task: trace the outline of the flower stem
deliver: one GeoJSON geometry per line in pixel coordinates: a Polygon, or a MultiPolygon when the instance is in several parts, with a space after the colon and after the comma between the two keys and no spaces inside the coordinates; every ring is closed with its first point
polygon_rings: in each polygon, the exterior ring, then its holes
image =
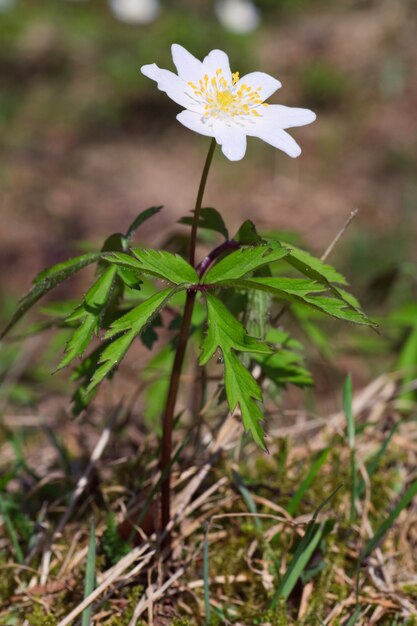
{"type": "Polygon", "coordinates": [[[216,145],[214,137],[211,142],[202,174],[196,201],[190,238],[189,257],[189,261],[190,265],[195,266],[195,254],[197,233],[200,211],[202,207],[202,203],[206,184],[209,171],[216,145]]]}
{"type": "MultiPolygon", "coordinates": [[[[196,290],[188,290],[186,299],[171,376],[162,427],[162,439],[160,459],[160,470],[165,477],[161,484],[161,530],[165,530],[171,519],[171,491],[170,468],[172,452],[172,439],[175,409],[181,375],[188,339],[196,294],[196,290]]],[[[189,262],[194,268],[198,225],[205,187],[216,144],[215,138],[212,140],[203,170],[196,201],[191,231],[189,254],[189,262]]],[[[169,548],[171,542],[170,533],[167,533],[164,546],[169,548]]]]}

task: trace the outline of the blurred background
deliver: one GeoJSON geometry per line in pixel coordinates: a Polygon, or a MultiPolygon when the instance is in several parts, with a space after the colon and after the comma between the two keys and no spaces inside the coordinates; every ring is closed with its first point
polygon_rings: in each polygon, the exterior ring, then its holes
{"type": "MultiPolygon", "coordinates": [[[[377,314],[413,304],[416,293],[416,172],[417,48],[415,44],[417,5],[411,0],[173,0],[0,0],[0,79],[1,197],[0,265],[1,319],[6,320],[38,271],[92,245],[98,246],[110,232],[124,231],[135,215],[148,206],[164,204],[164,211],[143,227],[140,237],[149,244],[161,245],[174,233],[187,232],[176,220],[191,211],[209,140],[182,127],[174,118],[180,109],[139,72],[140,65],[154,62],[171,70],[170,44],[181,43],[200,59],[214,47],[228,51],[233,71],[263,70],[279,78],[283,85],[271,101],[314,109],[319,117],[313,125],[291,131],[304,150],[300,158],[293,160],[256,139],[250,140],[245,161],[233,164],[217,153],[204,204],[220,209],[232,233],[244,219],[254,219],[260,229],[299,233],[301,239],[314,253],[321,254],[355,208],[360,212],[330,260],[345,272],[368,311],[377,314]]],[[[401,341],[414,330],[417,342],[415,308],[389,347],[390,354],[401,351],[401,341]]],[[[80,274],[65,289],[79,295],[84,279],[80,274]]],[[[368,334],[366,340],[370,353],[379,349],[368,334]]]]}

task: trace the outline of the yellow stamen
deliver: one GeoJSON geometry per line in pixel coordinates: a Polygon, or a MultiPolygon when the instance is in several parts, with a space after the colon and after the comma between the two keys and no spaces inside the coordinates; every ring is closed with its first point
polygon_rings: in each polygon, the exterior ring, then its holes
{"type": "Polygon", "coordinates": [[[202,99],[204,104],[204,117],[211,117],[227,116],[234,117],[252,116],[257,117],[261,116],[257,109],[261,105],[268,105],[263,100],[260,94],[261,88],[256,89],[246,84],[239,84],[239,88],[235,87],[240,80],[240,76],[239,72],[232,72],[232,83],[228,82],[224,76],[221,68],[217,68],[214,75],[205,74],[199,82],[198,88],[194,83],[190,82],[188,84],[193,90],[195,95],[202,99]]]}

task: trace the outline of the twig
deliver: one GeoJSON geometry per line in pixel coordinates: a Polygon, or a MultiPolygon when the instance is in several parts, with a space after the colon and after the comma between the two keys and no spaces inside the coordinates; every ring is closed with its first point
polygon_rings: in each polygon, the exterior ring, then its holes
{"type": "Polygon", "coordinates": [[[128,625],[129,626],[136,626],[137,622],[139,618],[142,614],[149,606],[151,601],[159,600],[160,598],[164,597],[165,593],[169,587],[181,577],[185,572],[185,567],[181,567],[158,589],[155,590],[150,588],[148,589],[148,593],[140,600],[135,609],[133,616],[128,625]]]}
{"type": "Polygon", "coordinates": [[[321,261],[325,261],[339,241],[351,223],[355,218],[358,214],[359,210],[358,209],[354,209],[339,232],[337,234],[329,245],[321,257],[321,261]]]}
{"type": "Polygon", "coordinates": [[[125,557],[121,559],[115,567],[111,568],[101,584],[74,609],[62,620],[58,624],[57,626],[67,626],[77,617],[101,595],[103,591],[113,584],[120,575],[133,563],[140,558],[142,558],[141,565],[141,569],[143,569],[155,554],[157,548],[151,548],[146,554],[146,550],[150,548],[149,542],[142,546],[133,550],[125,557]]]}

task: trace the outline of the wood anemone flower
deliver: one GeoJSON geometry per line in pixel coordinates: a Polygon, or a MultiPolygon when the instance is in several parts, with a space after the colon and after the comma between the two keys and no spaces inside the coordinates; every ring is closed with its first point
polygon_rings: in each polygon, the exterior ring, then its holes
{"type": "Polygon", "coordinates": [[[315,113],[307,109],[290,107],[264,102],[282,85],[279,81],[266,73],[258,72],[250,73],[240,78],[238,71],[232,74],[227,54],[219,50],[212,50],[201,62],[179,44],[173,44],[172,55],[178,74],[158,67],[155,63],[142,66],[141,70],[144,75],[157,82],[158,88],[185,109],[176,118],[186,127],[198,133],[215,138],[227,158],[233,161],[241,160],[246,152],[247,136],[257,137],[293,157],[300,156],[301,148],[284,129],[309,124],[316,119],[315,113]]]}

